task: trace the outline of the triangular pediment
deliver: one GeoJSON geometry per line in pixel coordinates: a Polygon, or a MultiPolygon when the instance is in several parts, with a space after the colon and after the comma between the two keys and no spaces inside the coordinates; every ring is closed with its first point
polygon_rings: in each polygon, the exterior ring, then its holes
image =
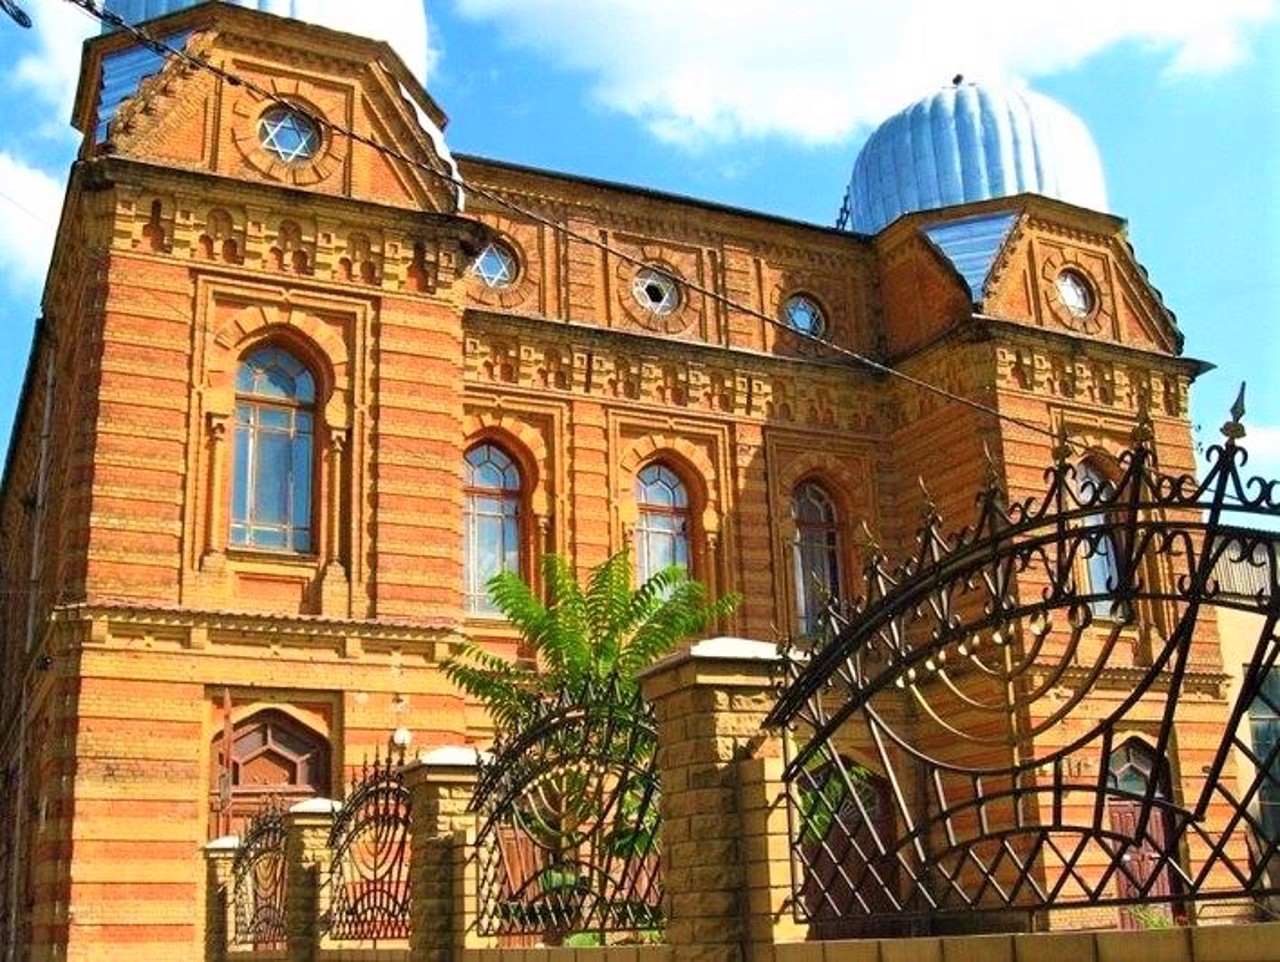
{"type": "Polygon", "coordinates": [[[150,51],[126,34],[91,41],[76,110],[76,126],[86,134],[85,155],[107,154],[243,180],[419,210],[454,214],[461,206],[456,170],[443,138],[444,116],[387,44],[225,4],[209,4],[153,22],[148,28],[152,35],[221,71],[221,75],[179,56],[150,51]]]}
{"type": "Polygon", "coordinates": [[[1172,313],[1167,308],[1128,244],[1122,219],[1035,197],[1028,197],[994,255],[985,266],[981,291],[975,291],[975,307],[984,314],[1058,331],[1169,354],[1181,353],[1182,337],[1172,313]]]}

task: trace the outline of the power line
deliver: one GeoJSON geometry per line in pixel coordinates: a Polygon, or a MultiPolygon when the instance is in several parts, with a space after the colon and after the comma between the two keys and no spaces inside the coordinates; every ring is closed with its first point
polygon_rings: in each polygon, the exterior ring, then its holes
{"type": "MultiPolygon", "coordinates": [[[[177,58],[191,67],[209,72],[230,85],[240,87],[269,102],[299,113],[319,128],[364,145],[387,156],[426,172],[456,188],[481,198],[560,234],[639,267],[654,266],[643,259],[523,207],[493,191],[464,181],[461,177],[427,163],[307,110],[251,80],[169,44],[113,12],[99,8],[95,0],[65,0],[95,19],[130,34],[141,44],[161,56],[177,58]]],[[[1053,429],[1009,414],[916,377],[813,333],[800,330],[776,318],[737,302],[725,295],[695,282],[663,272],[672,281],[735,312],[757,319],[822,347],[868,370],[897,379],[916,388],[962,405],[983,414],[1058,440],[1053,429]]]]}

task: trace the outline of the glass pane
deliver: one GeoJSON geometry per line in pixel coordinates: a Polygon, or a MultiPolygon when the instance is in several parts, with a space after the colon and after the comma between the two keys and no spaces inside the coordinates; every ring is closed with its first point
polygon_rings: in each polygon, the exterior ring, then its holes
{"type": "Polygon", "coordinates": [[[505,523],[504,530],[504,547],[503,570],[519,572],[520,568],[520,557],[518,524],[515,519],[508,517],[505,523]]]}
{"type": "Polygon", "coordinates": [[[258,424],[260,428],[279,431],[292,431],[293,425],[292,410],[267,407],[260,407],[258,411],[258,424]]]}
{"type": "Polygon", "coordinates": [[[289,490],[291,459],[291,438],[283,434],[260,432],[257,438],[257,460],[253,481],[252,519],[257,524],[286,525],[289,520],[289,490]]]}
{"type": "Polygon", "coordinates": [[[311,440],[309,436],[294,436],[292,444],[292,515],[291,522],[297,529],[308,529],[311,515],[312,480],[311,465],[311,440]]]}
{"type": "Polygon", "coordinates": [[[252,430],[244,425],[237,425],[234,433],[232,495],[232,521],[243,522],[248,520],[248,505],[252,430]]]}
{"type": "Polygon", "coordinates": [[[283,527],[256,527],[252,528],[251,543],[256,547],[285,549],[289,547],[286,540],[286,533],[283,527]]]}

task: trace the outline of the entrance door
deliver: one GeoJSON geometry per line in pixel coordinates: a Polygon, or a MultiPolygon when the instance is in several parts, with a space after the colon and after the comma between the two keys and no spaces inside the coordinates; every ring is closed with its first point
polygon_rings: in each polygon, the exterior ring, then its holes
{"type": "MultiPolygon", "coordinates": [[[[1114,874],[1119,899],[1142,899],[1151,903],[1144,911],[1148,918],[1154,914],[1169,920],[1181,920],[1181,908],[1173,901],[1180,891],[1169,861],[1162,862],[1162,858],[1172,850],[1173,840],[1168,814],[1160,808],[1152,808],[1143,839],[1126,850],[1123,867],[1114,874]]],[[[1109,787],[1133,796],[1142,796],[1153,778],[1158,778],[1155,800],[1169,798],[1167,774],[1158,766],[1153,750],[1139,739],[1130,739],[1112,753],[1109,763],[1109,787]]],[[[1136,841],[1142,806],[1140,798],[1112,797],[1108,800],[1108,811],[1112,828],[1119,836],[1136,841]]],[[[1144,925],[1129,907],[1121,907],[1120,926],[1124,929],[1137,929],[1144,925]]]]}
{"type": "Polygon", "coordinates": [[[329,789],[329,745],[322,736],[279,710],[268,709],[256,713],[237,724],[229,735],[220,735],[215,742],[212,759],[210,835],[238,833],[246,821],[267,804],[279,804],[283,809],[309,797],[327,794],[329,789]]]}

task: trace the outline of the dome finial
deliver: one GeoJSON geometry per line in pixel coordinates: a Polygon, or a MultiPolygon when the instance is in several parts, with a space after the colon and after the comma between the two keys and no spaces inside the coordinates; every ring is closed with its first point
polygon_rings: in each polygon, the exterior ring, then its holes
{"type": "Polygon", "coordinates": [[[958,73],[953,76],[952,81],[952,85],[957,87],[961,85],[964,81],[964,76],[962,73],[958,73]]]}

